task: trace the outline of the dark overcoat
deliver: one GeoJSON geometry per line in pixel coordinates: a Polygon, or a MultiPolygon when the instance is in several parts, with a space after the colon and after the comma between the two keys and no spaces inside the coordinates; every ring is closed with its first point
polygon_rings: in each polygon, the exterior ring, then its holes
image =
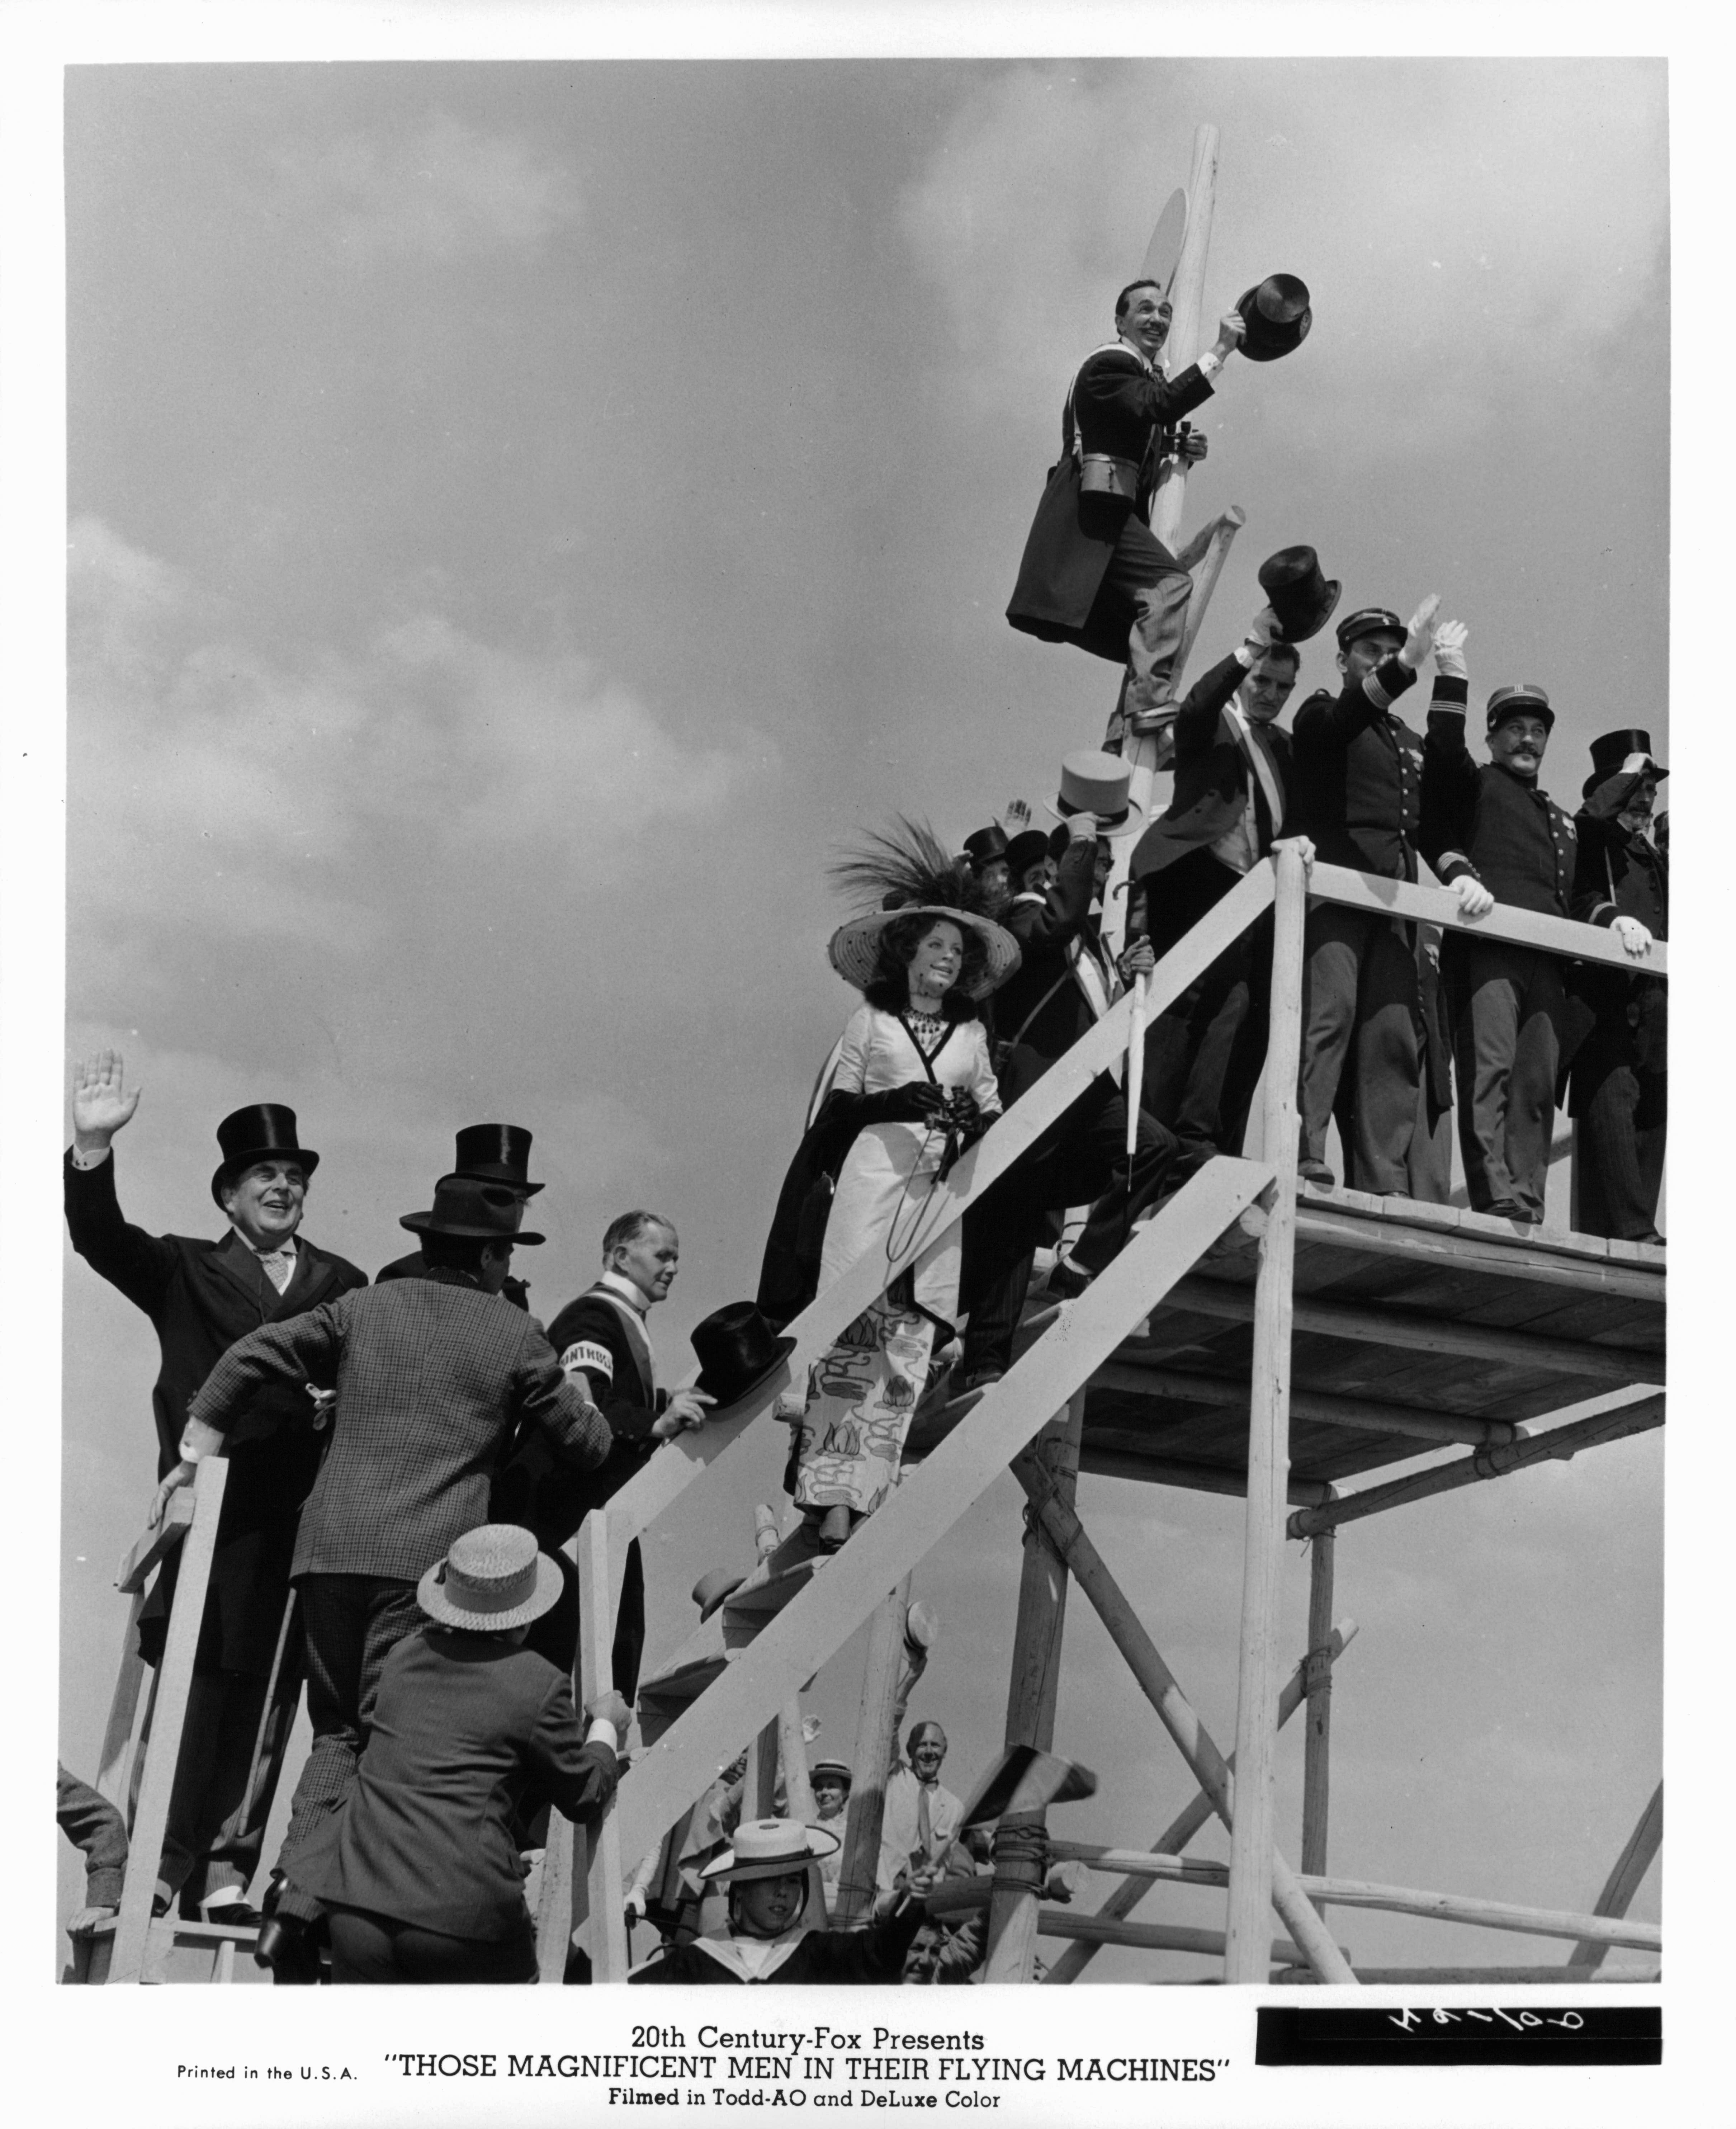
{"type": "MultiPolygon", "coordinates": [[[[1063,451],[1050,472],[1029,533],[1006,618],[1015,628],[1049,641],[1078,641],[1130,512],[1146,517],[1156,462],[1153,443],[1158,433],[1212,396],[1212,384],[1193,364],[1172,381],[1147,369],[1132,349],[1119,341],[1092,355],[1079,370],[1063,414],[1063,451]],[[1074,442],[1076,422],[1082,450],[1128,460],[1143,469],[1135,501],[1083,492],[1074,442]]],[[[1125,626],[1101,643],[1083,643],[1094,654],[1120,661],[1127,655],[1125,626]]],[[[1153,573],[1180,571],[1174,557],[1154,541],[1153,573]]]]}
{"type": "Polygon", "coordinates": [[[526,1911],[517,1843],[518,1827],[546,1805],[580,1822],[593,1819],[616,1789],[616,1756],[606,1744],[587,1744],[568,1679],[539,1655],[483,1635],[445,1634],[427,1625],[398,1641],[385,1659],[356,1782],[342,1808],[329,1815],[296,1857],[296,1882],[318,1898],[471,1941],[501,1941],[522,1929],[526,1911]]]}
{"type": "MultiPolygon", "coordinates": [[[[188,1404],[222,1354],[238,1339],[266,1324],[280,1323],[367,1284],[361,1270],[297,1236],[294,1274],[281,1297],[233,1228],[220,1240],[149,1234],[124,1219],[117,1202],[114,1154],[88,1170],[74,1167],[69,1150],[64,1163],[66,1212],[73,1249],[146,1315],[159,1336],[161,1368],[152,1395],[161,1478],[177,1464],[188,1404]]],[[[237,1414],[228,1442],[229,1466],[197,1660],[200,1666],[263,1673],[270,1667],[284,1603],[297,1513],[315,1479],[323,1437],[312,1428],[313,1407],[303,1381],[288,1376],[261,1385],[237,1414]]],[[[177,1558],[171,1555],[140,1621],[140,1651],[154,1663],[160,1654],[177,1558]]]]}
{"type": "Polygon", "coordinates": [[[1394,655],[1359,679],[1348,680],[1338,696],[1318,689],[1293,716],[1290,832],[1310,838],[1321,860],[1382,876],[1415,882],[1421,810],[1423,741],[1391,708],[1392,703],[1415,682],[1415,674],[1394,655]]]}
{"type": "MultiPolygon", "coordinates": [[[[1096,1015],[1074,974],[1075,950],[1101,959],[1101,950],[1089,912],[1095,889],[1096,845],[1089,837],[1072,841],[1059,860],[1057,880],[1044,896],[1019,896],[1000,920],[1020,947],[1021,962],[996,995],[996,1032],[1010,1050],[999,1073],[1003,1105],[1008,1107],[1095,1025],[1096,1015]]],[[[1112,988],[1114,979],[1106,971],[1106,988],[1112,988]]]]}
{"type": "MultiPolygon", "coordinates": [[[[1570,979],[1571,1026],[1578,1041],[1568,1087],[1569,1112],[1581,1116],[1599,1088],[1617,1069],[1632,1070],[1638,1081],[1641,1103],[1635,1120],[1640,1128],[1653,1127],[1666,1119],[1667,1064],[1667,980],[1589,961],[1575,966],[1570,979]]],[[[1576,815],[1578,857],[1570,912],[1577,919],[1607,929],[1619,914],[1635,917],[1659,941],[1668,938],[1668,855],[1643,835],[1629,835],[1616,817],[1634,779],[1618,774],[1596,788],[1576,815]]]]}

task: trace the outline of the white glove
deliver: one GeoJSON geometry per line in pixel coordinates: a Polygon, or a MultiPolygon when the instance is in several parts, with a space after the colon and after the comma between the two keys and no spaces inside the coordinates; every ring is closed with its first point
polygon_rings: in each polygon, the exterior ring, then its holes
{"type": "Polygon", "coordinates": [[[1463,649],[1468,633],[1466,625],[1457,622],[1447,622],[1434,629],[1432,642],[1437,671],[1443,676],[1463,679],[1468,678],[1463,649]]]}
{"type": "Polygon", "coordinates": [[[1636,959],[1643,957],[1651,944],[1652,936],[1648,928],[1636,919],[1624,915],[1615,917],[1610,927],[1628,955],[1636,959]]]}
{"type": "Polygon", "coordinates": [[[1409,623],[1405,642],[1397,654],[1400,661],[1413,672],[1420,667],[1430,649],[1434,618],[1440,603],[1439,594],[1431,593],[1425,598],[1409,623]]]}
{"type": "Polygon", "coordinates": [[[1469,874],[1459,876],[1452,884],[1452,890],[1458,902],[1462,913],[1468,917],[1479,917],[1486,915],[1495,907],[1495,897],[1482,883],[1469,874]]]}

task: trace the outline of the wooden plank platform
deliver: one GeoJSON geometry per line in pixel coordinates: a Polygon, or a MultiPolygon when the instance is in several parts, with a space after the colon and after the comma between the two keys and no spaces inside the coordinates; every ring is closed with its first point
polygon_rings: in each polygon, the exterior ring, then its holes
{"type": "MultiPolygon", "coordinates": [[[[1306,1186],[1298,1204],[1291,1475],[1310,1488],[1463,1442],[1477,1447],[1511,1442],[1517,1426],[1629,1385],[1664,1384],[1665,1250],[1534,1228],[1463,1210],[1306,1186]]],[[[1094,1379],[1085,1418],[1083,1467],[1155,1480],[1219,1489],[1245,1478],[1255,1240],[1244,1234],[1201,1261],[1094,1379]]]]}

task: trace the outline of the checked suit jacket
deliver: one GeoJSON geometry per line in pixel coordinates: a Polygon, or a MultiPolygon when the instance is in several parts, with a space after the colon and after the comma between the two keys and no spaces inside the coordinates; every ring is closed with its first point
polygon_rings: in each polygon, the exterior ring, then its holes
{"type": "Polygon", "coordinates": [[[302,1517],[292,1575],[353,1574],[414,1580],[443,1555],[457,1536],[488,1520],[490,1483],[514,1428],[523,1420],[543,1428],[564,1459],[583,1470],[600,1465],[610,1448],[610,1429],[579,1384],[564,1374],[540,1322],[462,1274],[437,1268],[422,1276],[363,1289],[240,1340],[225,1354],[193,1400],[188,1415],[223,1432],[265,1383],[292,1379],[337,1390],[334,1438],[302,1517]]]}

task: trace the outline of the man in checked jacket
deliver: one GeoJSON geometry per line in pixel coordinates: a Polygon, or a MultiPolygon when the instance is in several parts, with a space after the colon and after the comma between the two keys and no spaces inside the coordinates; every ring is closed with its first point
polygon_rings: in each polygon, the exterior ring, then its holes
{"type": "Polygon", "coordinates": [[[608,1454],[610,1430],[578,1379],[564,1374],[540,1323],[501,1297],[515,1244],[540,1244],[543,1236],[521,1231],[522,1202],[511,1188],[451,1176],[437,1185],[433,1209],[400,1222],[422,1237],[423,1274],[363,1290],[242,1338],[224,1355],[190,1404],[178,1465],[159,1490],[159,1509],[177,1487],[191,1482],[199,1457],[221,1450],[229,1426],[264,1384],[289,1380],[337,1391],[333,1442],[303,1511],[290,1574],[302,1592],[313,1748],[297,1790],[255,1957],[283,1980],[315,1980],[318,1961],[308,1934],[320,1908],[295,1882],[296,1853],[352,1788],[383,1662],[396,1642],[420,1625],[416,1581],[463,1533],[487,1520],[491,1478],[519,1421],[540,1425],[573,1465],[592,1469],[608,1454]]]}

